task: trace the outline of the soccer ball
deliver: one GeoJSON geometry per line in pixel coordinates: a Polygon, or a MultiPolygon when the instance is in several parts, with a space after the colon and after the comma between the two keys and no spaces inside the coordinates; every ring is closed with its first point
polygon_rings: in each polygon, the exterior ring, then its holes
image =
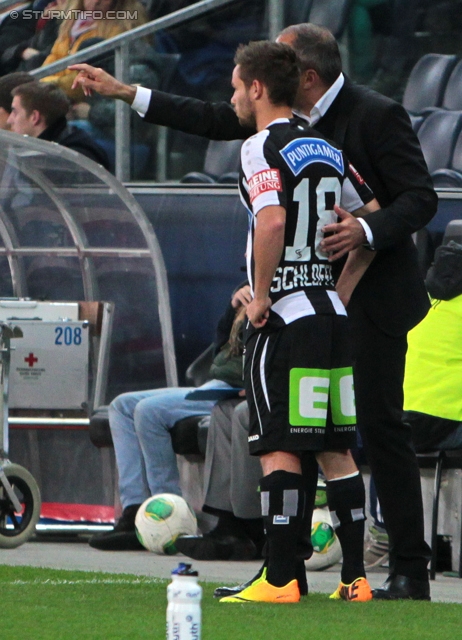
{"type": "Polygon", "coordinates": [[[136,515],[135,524],[137,537],[143,546],[150,551],[159,554],[173,555],[177,553],[175,542],[180,535],[196,534],[197,530],[197,521],[194,513],[183,497],[173,494],[163,493],[148,498],[140,507],[136,515]]]}
{"type": "Polygon", "coordinates": [[[342,554],[340,543],[333,528],[330,513],[328,509],[315,509],[313,513],[311,535],[311,539],[313,547],[313,554],[311,558],[305,562],[305,566],[308,571],[320,571],[332,566],[341,560],[342,554]]]}

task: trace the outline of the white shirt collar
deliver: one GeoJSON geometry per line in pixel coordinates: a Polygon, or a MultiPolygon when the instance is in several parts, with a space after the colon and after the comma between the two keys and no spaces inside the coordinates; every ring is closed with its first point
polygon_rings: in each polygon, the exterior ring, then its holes
{"type": "Polygon", "coordinates": [[[300,112],[294,111],[294,114],[308,121],[310,126],[314,126],[325,114],[337,96],[343,86],[345,79],[343,73],[341,73],[336,80],[316,103],[311,110],[309,115],[300,112]]]}

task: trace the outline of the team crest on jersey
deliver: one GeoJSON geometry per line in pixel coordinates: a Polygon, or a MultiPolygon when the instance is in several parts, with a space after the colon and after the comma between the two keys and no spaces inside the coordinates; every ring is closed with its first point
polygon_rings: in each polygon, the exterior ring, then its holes
{"type": "Polygon", "coordinates": [[[250,202],[253,203],[256,198],[261,194],[270,191],[282,191],[282,185],[280,173],[278,169],[265,169],[253,175],[251,179],[248,182],[250,202]]]}
{"type": "Polygon", "coordinates": [[[294,175],[297,175],[307,166],[315,162],[322,162],[334,167],[342,176],[344,172],[344,166],[342,153],[326,141],[318,138],[297,138],[284,147],[280,152],[294,175]]]}

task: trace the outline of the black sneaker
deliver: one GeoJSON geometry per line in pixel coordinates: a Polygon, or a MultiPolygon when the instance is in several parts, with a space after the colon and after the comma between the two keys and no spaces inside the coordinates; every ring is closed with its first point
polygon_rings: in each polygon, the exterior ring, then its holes
{"type": "Polygon", "coordinates": [[[93,548],[108,551],[117,551],[144,550],[144,548],[137,538],[135,527],[135,517],[140,505],[130,505],[124,509],[120,518],[112,531],[94,535],[89,541],[89,545],[93,548]]]}

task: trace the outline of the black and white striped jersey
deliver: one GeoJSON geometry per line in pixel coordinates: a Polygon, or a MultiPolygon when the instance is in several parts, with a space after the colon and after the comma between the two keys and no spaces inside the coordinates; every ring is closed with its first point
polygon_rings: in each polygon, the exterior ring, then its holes
{"type": "Polygon", "coordinates": [[[334,203],[351,212],[372,200],[374,196],[359,174],[348,162],[342,151],[301,120],[276,119],[266,128],[250,138],[242,145],[241,156],[240,195],[249,215],[249,232],[247,246],[247,266],[249,282],[253,286],[253,238],[260,210],[269,205],[281,205],[286,211],[284,250],[270,290],[272,321],[287,324],[301,317],[318,313],[347,314],[335,290],[335,282],[328,256],[319,248],[323,236],[322,227],[337,220],[334,203]]]}

